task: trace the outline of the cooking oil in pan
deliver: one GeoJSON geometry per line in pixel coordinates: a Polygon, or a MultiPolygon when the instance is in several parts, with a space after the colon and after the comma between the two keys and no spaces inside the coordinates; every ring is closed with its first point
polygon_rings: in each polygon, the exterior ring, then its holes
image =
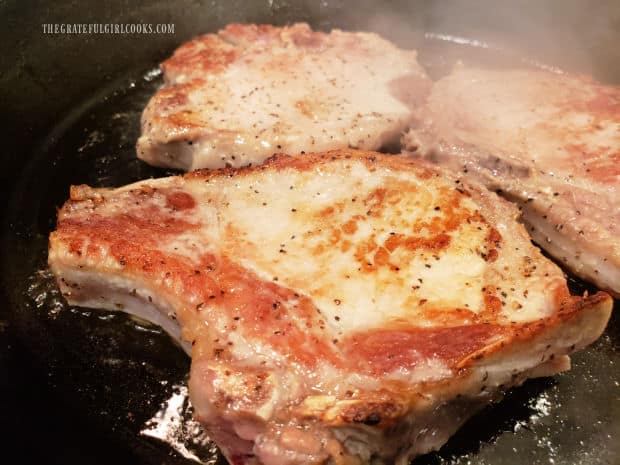
{"type": "MultiPolygon", "coordinates": [[[[162,403],[160,410],[156,412],[154,416],[145,423],[145,427],[140,431],[141,435],[164,441],[185,458],[209,465],[214,465],[217,461],[217,449],[214,443],[210,440],[203,427],[192,416],[192,409],[189,399],[188,389],[186,385],[172,385],[172,395],[162,403]]],[[[161,384],[167,385],[166,381],[161,384]]]]}

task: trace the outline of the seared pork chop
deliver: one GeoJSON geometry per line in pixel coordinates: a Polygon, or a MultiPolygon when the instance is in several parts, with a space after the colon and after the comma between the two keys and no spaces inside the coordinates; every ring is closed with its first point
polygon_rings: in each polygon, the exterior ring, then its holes
{"type": "Polygon", "coordinates": [[[534,70],[496,71],[460,67],[436,83],[415,127],[404,138],[403,144],[407,152],[427,157],[467,177],[481,182],[491,189],[500,189],[506,197],[518,203],[531,236],[543,248],[577,275],[620,297],[620,88],[602,85],[589,78],[534,70]]]}
{"type": "Polygon", "coordinates": [[[275,152],[298,153],[302,151],[318,151],[351,147],[374,150],[391,143],[398,143],[400,135],[409,125],[413,109],[423,102],[430,88],[430,82],[417,62],[415,51],[401,49],[372,33],[333,31],[329,33],[314,31],[305,23],[282,27],[233,24],[218,33],[201,36],[183,45],[162,66],[165,84],[148,103],[142,117],[142,134],[137,143],[138,157],[154,165],[190,170],[198,168],[237,167],[260,163],[275,152]]]}
{"type": "Polygon", "coordinates": [[[124,310],[163,325],[191,354],[190,396],[197,415],[232,464],[361,464],[391,461],[404,465],[414,456],[439,448],[470,415],[528,377],[547,375],[568,368],[568,354],[594,341],[602,333],[611,311],[612,299],[602,292],[588,297],[570,297],[562,271],[532,245],[523,227],[516,222],[517,208],[486,189],[464,183],[419,160],[366,152],[338,151],[301,157],[275,156],[262,166],[238,170],[198,171],[184,176],[142,181],[116,190],[73,186],[70,199],[59,212],[57,230],[50,235],[49,264],[70,304],[124,310]]]}

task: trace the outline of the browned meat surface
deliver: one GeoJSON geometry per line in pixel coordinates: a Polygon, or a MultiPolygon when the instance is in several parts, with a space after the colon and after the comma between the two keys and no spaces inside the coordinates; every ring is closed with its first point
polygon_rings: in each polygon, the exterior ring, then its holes
{"type": "Polygon", "coordinates": [[[73,186],[70,198],[59,212],[57,228],[50,236],[49,263],[67,300],[72,304],[127,311],[160,324],[191,352],[190,394],[196,413],[232,464],[362,464],[394,461],[404,465],[414,456],[439,448],[470,415],[528,377],[553,374],[568,367],[568,354],[594,341],[602,332],[611,312],[611,298],[602,292],[589,297],[570,297],[562,271],[532,245],[523,227],[516,222],[517,209],[491,192],[459,180],[419,160],[355,151],[340,151],[301,157],[277,156],[263,166],[237,170],[199,171],[189,175],[144,181],[112,190],[73,186]]]}
{"type": "Polygon", "coordinates": [[[430,82],[417,62],[415,51],[401,49],[375,34],[334,30],[329,33],[314,31],[305,23],[284,27],[232,24],[220,32],[199,37],[181,46],[162,66],[165,84],[151,99],[142,116],[142,134],[137,143],[138,157],[154,165],[190,170],[198,168],[236,167],[259,163],[276,152],[296,153],[353,147],[373,151],[389,143],[397,143],[401,134],[409,125],[413,110],[424,100],[430,88],[430,82]]]}

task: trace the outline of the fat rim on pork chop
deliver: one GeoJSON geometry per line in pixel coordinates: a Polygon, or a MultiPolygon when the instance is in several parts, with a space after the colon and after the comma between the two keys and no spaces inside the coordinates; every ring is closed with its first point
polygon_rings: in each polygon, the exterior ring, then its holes
{"type": "Polygon", "coordinates": [[[416,159],[345,150],[297,157],[275,156],[262,166],[237,170],[199,171],[183,176],[143,181],[114,190],[73,186],[70,200],[60,209],[57,228],[50,236],[49,263],[67,300],[72,304],[128,311],[160,324],[192,354],[190,393],[196,413],[232,464],[366,463],[371,460],[405,463],[415,456],[440,447],[470,415],[529,377],[548,375],[568,368],[568,354],[594,341],[602,333],[611,311],[612,299],[604,293],[583,297],[570,296],[562,271],[532,245],[523,227],[516,222],[517,209],[493,193],[416,159]]]}

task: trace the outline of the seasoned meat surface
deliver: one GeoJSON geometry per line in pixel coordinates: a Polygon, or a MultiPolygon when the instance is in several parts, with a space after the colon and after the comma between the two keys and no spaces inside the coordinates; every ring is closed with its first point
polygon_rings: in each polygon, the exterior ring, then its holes
{"type": "Polygon", "coordinates": [[[587,77],[533,70],[493,70],[458,67],[448,76],[437,82],[413,129],[404,137],[403,144],[409,154],[426,157],[448,167],[467,178],[475,179],[519,204],[529,232],[535,241],[561,263],[579,276],[620,297],[620,88],[600,84],[587,77]]]}
{"type": "Polygon", "coordinates": [[[373,33],[333,31],[329,33],[314,31],[305,23],[284,27],[233,23],[220,32],[199,37],[183,45],[161,65],[166,83],[151,99],[142,115],[142,134],[137,143],[137,156],[154,165],[190,170],[198,168],[237,167],[260,163],[276,152],[298,153],[351,147],[374,150],[398,141],[401,134],[409,125],[413,110],[421,104],[430,89],[430,82],[417,62],[415,51],[401,49],[373,33]]]}
{"type": "Polygon", "coordinates": [[[404,465],[414,456],[439,448],[470,415],[528,377],[553,374],[569,367],[567,355],[599,337],[611,313],[611,298],[602,292],[588,297],[570,297],[562,271],[532,245],[522,225],[516,222],[517,208],[488,190],[458,179],[421,160],[346,150],[295,157],[277,155],[259,167],[196,172],[182,176],[143,181],[113,190],[74,186],[70,198],[59,212],[57,228],[50,236],[49,263],[67,300],[73,304],[132,312],[161,325],[191,352],[190,396],[196,413],[231,463],[272,465],[318,463],[359,464],[395,461],[404,465]]]}

